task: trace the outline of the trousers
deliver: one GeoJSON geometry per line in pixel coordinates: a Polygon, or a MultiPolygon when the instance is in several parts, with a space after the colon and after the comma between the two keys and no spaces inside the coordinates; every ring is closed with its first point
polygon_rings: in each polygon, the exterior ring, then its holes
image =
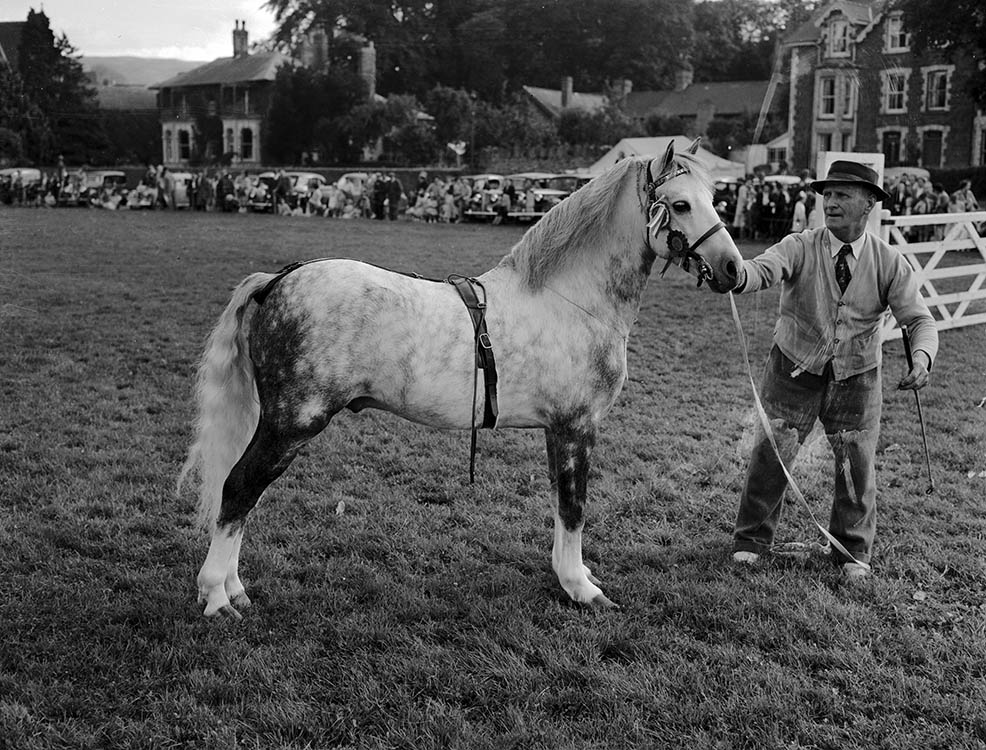
{"type": "MultiPolygon", "coordinates": [[[[834,494],[828,530],[860,562],[870,562],[876,527],[876,492],[875,459],[882,408],[882,381],[879,367],[840,381],[834,379],[830,365],[818,376],[801,370],[774,345],[764,368],[761,390],[762,401],[784,461],[790,470],[800,448],[818,421],[822,424],[834,456],[834,494]]],[[[758,426],[734,528],[734,551],[769,552],[783,508],[783,498],[788,482],[762,426],[758,426]]],[[[841,555],[835,554],[835,562],[845,562],[841,555]]]]}

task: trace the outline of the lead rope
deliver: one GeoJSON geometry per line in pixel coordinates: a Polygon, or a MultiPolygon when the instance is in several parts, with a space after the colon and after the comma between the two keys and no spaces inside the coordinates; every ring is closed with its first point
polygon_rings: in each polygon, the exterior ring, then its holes
{"type": "Polygon", "coordinates": [[[754,398],[756,409],[761,423],[792,491],[796,498],[802,503],[812,521],[833,547],[846,557],[869,571],[871,568],[869,564],[858,560],[825,528],[817,520],[811,508],[785,464],[779,450],[768,418],[760,398],[752,370],[748,348],[736,305],[733,293],[729,292],[732,315],[737,330],[747,372],[754,398]]]}

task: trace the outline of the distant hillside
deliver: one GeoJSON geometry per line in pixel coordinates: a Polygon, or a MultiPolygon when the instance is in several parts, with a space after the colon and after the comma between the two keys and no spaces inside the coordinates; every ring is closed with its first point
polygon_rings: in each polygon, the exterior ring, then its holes
{"type": "Polygon", "coordinates": [[[192,61],[173,59],[133,57],[96,57],[84,56],[81,61],[85,71],[92,72],[97,83],[137,85],[146,87],[155,84],[204,64],[205,61],[192,61]]]}

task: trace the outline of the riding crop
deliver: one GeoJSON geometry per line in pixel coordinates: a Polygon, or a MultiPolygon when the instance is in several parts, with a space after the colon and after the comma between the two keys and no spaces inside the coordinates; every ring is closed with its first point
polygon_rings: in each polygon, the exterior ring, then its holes
{"type": "MultiPolygon", "coordinates": [[[[916,403],[928,473],[929,483],[926,494],[932,494],[935,490],[934,480],[931,470],[931,464],[926,431],[923,415],[919,392],[915,388],[914,393],[916,403]]],[[[902,337],[907,363],[909,370],[913,369],[912,351],[908,334],[906,327],[902,327],[902,337]]]]}

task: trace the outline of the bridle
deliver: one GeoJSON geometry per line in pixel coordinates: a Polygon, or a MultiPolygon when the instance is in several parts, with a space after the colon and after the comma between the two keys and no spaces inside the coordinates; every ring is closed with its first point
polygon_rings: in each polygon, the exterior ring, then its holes
{"type": "Polygon", "coordinates": [[[713,269],[705,259],[696,252],[699,246],[721,229],[725,229],[725,223],[720,220],[701,235],[695,243],[689,244],[687,237],[681,230],[670,228],[671,212],[663,195],[659,196],[656,191],[667,182],[681,175],[690,173],[689,169],[673,161],[666,170],[654,178],[652,174],[653,159],[647,163],[647,181],[644,187],[648,199],[647,214],[647,246],[653,250],[650,244],[651,235],[656,239],[659,233],[665,226],[669,227],[667,241],[669,253],[661,273],[662,277],[670,265],[675,262],[688,273],[692,260],[698,265],[698,287],[705,281],[713,282],[714,278],[713,269]]]}

